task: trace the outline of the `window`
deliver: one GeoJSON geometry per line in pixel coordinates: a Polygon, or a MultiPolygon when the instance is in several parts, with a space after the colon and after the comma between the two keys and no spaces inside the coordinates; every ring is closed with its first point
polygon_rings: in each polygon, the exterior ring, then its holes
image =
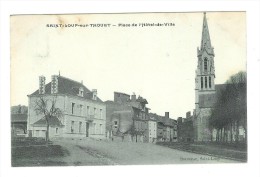
{"type": "Polygon", "coordinates": [[[211,76],[209,76],[209,88],[211,88],[211,76]]]}
{"type": "Polygon", "coordinates": [[[36,131],[36,137],[39,137],[39,132],[41,131],[37,130],[36,131]]]}
{"type": "Polygon", "coordinates": [[[93,126],[93,134],[96,134],[96,123],[94,123],[93,126]]]}
{"type": "Polygon", "coordinates": [[[80,87],[79,90],[79,96],[83,97],[84,95],[83,96],[83,91],[84,91],[82,87],[80,87]]]}
{"type": "Polygon", "coordinates": [[[75,103],[72,103],[71,108],[71,113],[74,114],[74,113],[75,109],[74,111],[75,107],[75,103]]]}
{"type": "Polygon", "coordinates": [[[103,117],[103,113],[101,108],[100,110],[100,119],[104,118],[103,117]]]}
{"type": "Polygon", "coordinates": [[[207,58],[205,58],[204,61],[204,71],[207,71],[207,58]]]}
{"type": "Polygon", "coordinates": [[[201,89],[203,89],[203,77],[201,77],[201,89]]]}
{"type": "Polygon", "coordinates": [[[58,134],[58,129],[57,127],[55,133],[58,134]]]}
{"type": "Polygon", "coordinates": [[[88,105],[87,107],[87,115],[89,115],[89,109],[90,109],[88,105]]]}
{"type": "Polygon", "coordinates": [[[80,115],[83,116],[83,105],[80,105],[80,115]]]}
{"type": "Polygon", "coordinates": [[[114,128],[117,128],[118,126],[118,122],[116,121],[114,121],[114,128]]]}
{"type": "Polygon", "coordinates": [[[79,122],[79,133],[83,132],[82,131],[82,122],[79,122]]]}
{"type": "Polygon", "coordinates": [[[94,115],[96,115],[96,108],[94,108],[94,115]]]}
{"type": "Polygon", "coordinates": [[[207,88],[207,77],[205,77],[205,88],[207,88]]]}
{"type": "Polygon", "coordinates": [[[100,134],[103,134],[102,128],[102,124],[100,124],[100,134]]]}
{"type": "Polygon", "coordinates": [[[74,133],[74,121],[71,121],[71,133],[74,133]]]}

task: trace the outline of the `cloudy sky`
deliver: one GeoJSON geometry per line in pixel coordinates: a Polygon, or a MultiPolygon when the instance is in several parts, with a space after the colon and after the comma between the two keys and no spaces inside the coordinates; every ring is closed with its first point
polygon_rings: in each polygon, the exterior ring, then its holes
{"type": "MultiPolygon", "coordinates": [[[[23,104],[28,105],[27,95],[38,89],[38,76],[45,75],[47,84],[51,79],[51,75],[59,74],[77,81],[83,80],[85,86],[91,89],[97,89],[99,97],[104,101],[113,99],[113,92],[117,91],[129,94],[135,93],[144,97],[148,100],[148,106],[152,112],[163,115],[165,111],[170,112],[170,117],[176,118],[180,116],[184,117],[186,112],[194,110],[195,98],[195,71],[197,63],[197,49],[200,45],[203,19],[203,13],[143,13],[141,14],[91,14],[85,15],[81,14],[73,15],[27,15],[11,17],[11,105],[23,104]],[[59,24],[63,25],[74,24],[88,25],[93,24],[110,24],[110,27],[46,27],[50,24],[54,25],[59,24]],[[140,27],[140,23],[159,24],[170,23],[175,25],[166,26],[140,27]],[[130,27],[118,26],[124,24],[130,24],[130,27]]],[[[207,14],[208,25],[212,44],[215,49],[215,56],[216,84],[224,83],[231,75],[246,69],[246,14],[242,12],[212,12],[207,14]]]]}

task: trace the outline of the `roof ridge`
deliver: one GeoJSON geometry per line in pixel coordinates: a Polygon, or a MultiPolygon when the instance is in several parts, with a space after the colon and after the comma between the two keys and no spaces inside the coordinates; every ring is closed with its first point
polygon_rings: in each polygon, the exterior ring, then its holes
{"type": "Polygon", "coordinates": [[[69,80],[80,84],[84,86],[83,83],[80,82],[66,77],[58,75],[58,79],[60,76],[61,78],[69,80]]]}

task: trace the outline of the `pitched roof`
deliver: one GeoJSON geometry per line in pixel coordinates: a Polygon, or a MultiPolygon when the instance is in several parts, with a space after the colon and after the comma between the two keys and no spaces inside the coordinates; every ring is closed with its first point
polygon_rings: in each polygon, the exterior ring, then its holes
{"type": "Polygon", "coordinates": [[[133,101],[129,101],[131,102],[127,102],[126,104],[132,107],[137,109],[141,109],[141,106],[139,102],[133,101]]]}
{"type": "Polygon", "coordinates": [[[27,114],[11,114],[11,122],[14,123],[26,123],[27,121],[27,114]]]}
{"type": "MultiPolygon", "coordinates": [[[[61,122],[56,116],[52,116],[49,120],[49,125],[52,126],[63,126],[61,122]]],[[[43,118],[39,120],[34,123],[33,122],[33,126],[46,126],[47,125],[46,120],[47,119],[43,118]]]]}
{"type": "MultiPolygon", "coordinates": [[[[79,89],[82,88],[83,88],[83,98],[88,99],[92,99],[93,95],[93,93],[85,86],[81,83],[68,78],[66,78],[62,76],[58,76],[58,93],[63,94],[71,95],[80,97],[82,97],[78,95],[79,93],[79,89]]],[[[51,82],[49,82],[45,87],[45,93],[47,94],[51,94],[51,82]]],[[[39,92],[39,90],[37,90],[30,95],[33,96],[40,95],[39,92]]],[[[97,101],[102,102],[102,100],[101,99],[97,97],[97,101]]]]}
{"type": "Polygon", "coordinates": [[[141,103],[148,104],[147,100],[140,96],[139,96],[137,100],[137,101],[141,103]]]}
{"type": "Polygon", "coordinates": [[[172,126],[177,123],[177,121],[173,119],[169,118],[166,118],[163,116],[158,115],[154,113],[149,113],[149,117],[152,117],[156,119],[156,121],[162,123],[164,125],[168,126],[172,126]]]}

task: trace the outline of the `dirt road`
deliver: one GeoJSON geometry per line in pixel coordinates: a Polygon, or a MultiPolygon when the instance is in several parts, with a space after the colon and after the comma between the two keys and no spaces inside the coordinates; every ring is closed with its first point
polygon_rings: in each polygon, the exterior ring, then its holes
{"type": "Polygon", "coordinates": [[[136,165],[143,164],[141,165],[156,164],[169,164],[202,163],[238,163],[235,161],[225,159],[192,153],[185,152],[160,146],[154,144],[144,143],[122,142],[100,141],[93,140],[89,139],[62,139],[56,141],[55,144],[58,144],[64,147],[69,151],[70,155],[62,159],[66,164],[71,166],[98,165],[136,165]]]}

